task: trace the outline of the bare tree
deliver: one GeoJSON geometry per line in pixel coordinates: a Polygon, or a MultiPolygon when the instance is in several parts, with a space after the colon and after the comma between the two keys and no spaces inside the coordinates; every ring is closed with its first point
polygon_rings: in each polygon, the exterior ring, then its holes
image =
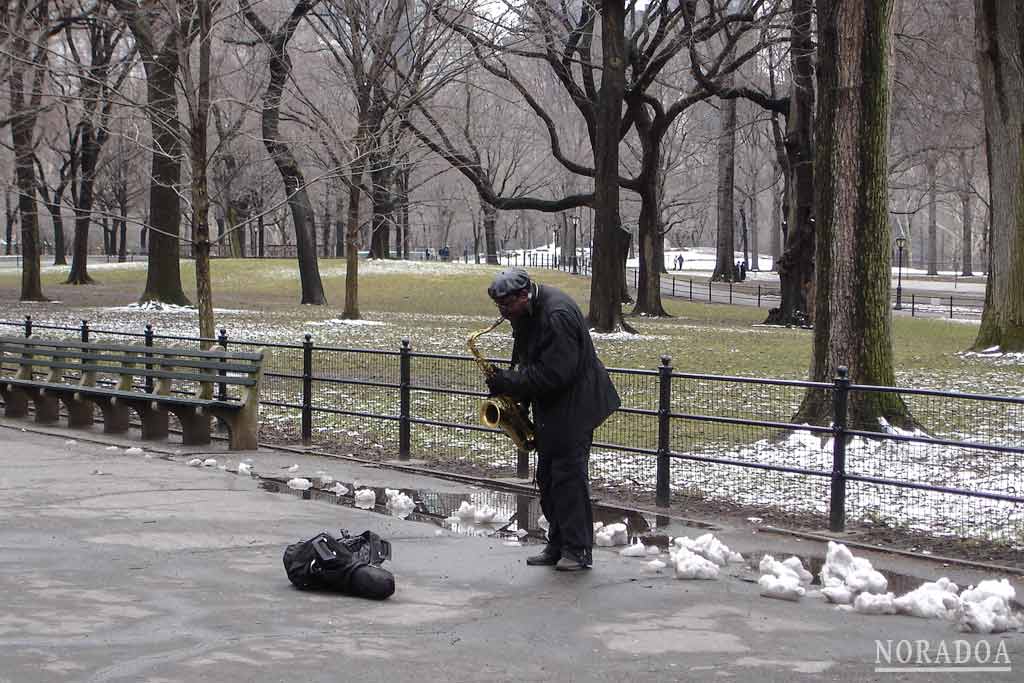
{"type": "MultiPolygon", "coordinates": [[[[892,347],[890,297],[890,225],[887,208],[889,76],[888,72],[893,0],[819,0],[818,87],[819,95],[816,169],[817,205],[816,296],[811,380],[830,381],[842,366],[848,368],[851,380],[858,384],[893,386],[895,382],[892,347]]],[[[880,418],[904,426],[910,418],[899,394],[883,392],[855,392],[850,399],[849,418],[858,428],[880,430],[880,418]]],[[[798,418],[820,423],[831,414],[831,404],[824,391],[808,389],[798,418]]]]}
{"type": "Polygon", "coordinates": [[[42,291],[40,272],[41,250],[36,197],[37,185],[35,162],[35,145],[36,125],[42,102],[47,71],[49,51],[48,41],[57,30],[47,1],[33,2],[19,0],[6,4],[0,15],[0,39],[9,49],[7,70],[10,104],[9,122],[15,159],[15,176],[18,193],[18,211],[20,215],[22,268],[20,300],[25,301],[47,301],[42,291]]]}
{"type": "Polygon", "coordinates": [[[316,247],[315,215],[308,193],[305,177],[297,161],[280,132],[280,109],[284,88],[291,75],[292,64],[287,47],[298,25],[320,0],[299,0],[281,26],[272,31],[256,14],[248,0],[239,0],[246,20],[270,52],[269,63],[269,80],[264,96],[262,119],[262,132],[264,145],[281,174],[295,229],[301,288],[301,304],[325,305],[327,301],[319,271],[316,247]]]}
{"type": "Polygon", "coordinates": [[[1020,209],[1024,186],[1024,157],[1022,153],[1024,122],[1024,84],[1020,56],[1024,50],[1024,40],[1020,28],[1024,19],[1024,0],[976,0],[976,28],[978,67],[985,118],[991,208],[989,261],[984,312],[974,348],[998,346],[1005,352],[1024,351],[1024,212],[1020,209]]]}
{"type": "Polygon", "coordinates": [[[183,305],[189,303],[181,284],[179,257],[181,210],[179,195],[181,180],[181,155],[182,145],[176,86],[176,79],[186,36],[191,35],[190,25],[194,18],[193,0],[183,0],[165,8],[158,2],[137,3],[132,0],[111,0],[133,34],[146,73],[147,91],[146,111],[150,122],[153,145],[149,200],[147,281],[141,300],[183,305]]]}

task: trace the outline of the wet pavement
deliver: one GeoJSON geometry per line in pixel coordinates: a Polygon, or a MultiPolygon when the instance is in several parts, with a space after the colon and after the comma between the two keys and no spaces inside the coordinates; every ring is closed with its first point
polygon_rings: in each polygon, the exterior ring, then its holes
{"type": "MultiPolygon", "coordinates": [[[[822,558],[824,544],[708,522],[716,536],[749,559],[748,564],[729,567],[718,581],[685,582],[641,571],[642,562],[598,547],[592,572],[565,574],[523,563],[540,542],[539,509],[533,497],[331,459],[273,451],[230,454],[217,444],[202,451],[58,429],[43,434],[20,430],[22,423],[0,420],[0,681],[387,681],[414,678],[467,681],[519,680],[899,680],[923,675],[876,673],[879,641],[988,642],[993,653],[1002,645],[1012,663],[1011,673],[928,673],[928,680],[1021,680],[1024,669],[1024,633],[985,637],[960,634],[947,622],[847,614],[810,598],[794,604],[759,597],[752,565],[764,553],[822,558]],[[372,530],[391,542],[397,593],[385,603],[296,591],[287,581],[280,558],[285,545],[325,529],[372,530]],[[338,496],[318,486],[303,493],[287,487],[290,477],[327,477],[349,489],[370,488],[376,493],[372,510],[358,509],[352,496],[338,496]],[[400,489],[416,502],[408,520],[386,514],[384,488],[400,489]],[[453,518],[463,502],[495,509],[495,523],[477,524],[453,518]],[[235,473],[240,457],[250,460],[255,477],[235,473]],[[219,461],[208,467],[189,467],[185,462],[196,456],[219,461]],[[127,453],[126,446],[143,446],[147,453],[127,453]]],[[[959,568],[857,551],[907,589],[945,574],[962,585],[992,576],[959,568]]],[[[599,506],[597,516],[607,522],[627,520],[632,534],[659,544],[680,533],[695,536],[708,530],[664,516],[599,506]]]]}

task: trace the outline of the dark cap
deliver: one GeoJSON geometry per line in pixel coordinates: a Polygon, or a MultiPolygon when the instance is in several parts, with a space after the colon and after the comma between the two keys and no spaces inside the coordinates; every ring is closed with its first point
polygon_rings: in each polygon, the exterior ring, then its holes
{"type": "Polygon", "coordinates": [[[528,273],[523,268],[511,268],[497,273],[487,291],[489,295],[492,299],[498,299],[506,296],[512,293],[520,291],[530,286],[531,282],[528,273]]]}

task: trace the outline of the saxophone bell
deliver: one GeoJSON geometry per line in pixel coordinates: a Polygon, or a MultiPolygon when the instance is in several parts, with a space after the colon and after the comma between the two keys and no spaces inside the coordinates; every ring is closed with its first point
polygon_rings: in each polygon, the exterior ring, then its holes
{"type": "MultiPolygon", "coordinates": [[[[480,402],[479,419],[482,424],[493,429],[499,429],[513,440],[519,449],[528,451],[536,449],[534,425],[519,402],[510,396],[500,395],[487,398],[480,402]]],[[[475,342],[477,338],[492,331],[503,322],[505,318],[501,317],[488,328],[472,333],[467,339],[467,346],[486,378],[491,376],[498,370],[482,356],[477,349],[475,342]]]]}

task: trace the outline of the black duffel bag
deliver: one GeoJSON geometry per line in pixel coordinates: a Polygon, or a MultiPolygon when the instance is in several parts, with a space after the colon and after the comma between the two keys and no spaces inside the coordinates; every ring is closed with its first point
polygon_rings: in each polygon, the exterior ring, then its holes
{"type": "Polygon", "coordinates": [[[299,589],[334,591],[354,596],[380,600],[388,598],[394,593],[395,587],[393,574],[378,565],[391,556],[390,544],[372,532],[366,531],[358,536],[352,537],[343,529],[339,538],[327,532],[322,532],[308,540],[289,545],[284,552],[283,561],[289,580],[299,589]]]}

